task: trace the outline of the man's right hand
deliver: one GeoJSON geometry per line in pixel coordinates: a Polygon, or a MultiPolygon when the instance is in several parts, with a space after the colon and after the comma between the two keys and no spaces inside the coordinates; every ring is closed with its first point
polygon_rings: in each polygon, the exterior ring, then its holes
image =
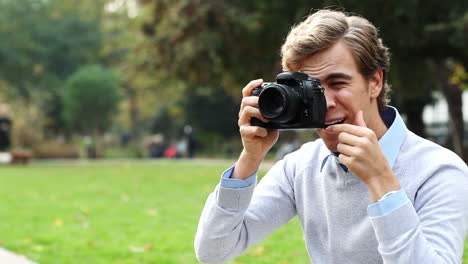
{"type": "Polygon", "coordinates": [[[243,89],[242,92],[243,97],[239,113],[239,118],[238,123],[242,140],[243,148],[244,148],[235,167],[232,178],[245,179],[251,176],[257,171],[260,164],[268,152],[278,139],[279,131],[275,130],[270,130],[260,127],[251,125],[251,118],[255,117],[264,122],[269,122],[261,114],[258,108],[258,96],[251,96],[253,89],[259,86],[263,83],[262,79],[249,82],[243,89]]]}

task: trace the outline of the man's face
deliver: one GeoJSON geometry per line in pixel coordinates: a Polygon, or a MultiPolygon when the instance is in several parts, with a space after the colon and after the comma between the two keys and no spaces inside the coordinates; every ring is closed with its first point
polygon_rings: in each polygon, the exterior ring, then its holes
{"type": "MultiPolygon", "coordinates": [[[[350,49],[344,41],[340,41],[329,48],[317,53],[303,61],[299,70],[311,76],[319,79],[324,87],[327,104],[326,126],[336,123],[342,123],[355,124],[356,116],[359,110],[363,110],[363,116],[366,123],[369,128],[376,131],[379,125],[378,118],[381,121],[378,110],[375,90],[375,86],[380,81],[372,78],[369,82],[362,76],[354,59],[350,49]]],[[[336,147],[338,143],[338,134],[331,133],[321,128],[318,133],[328,148],[329,149],[336,152],[336,147]]]]}

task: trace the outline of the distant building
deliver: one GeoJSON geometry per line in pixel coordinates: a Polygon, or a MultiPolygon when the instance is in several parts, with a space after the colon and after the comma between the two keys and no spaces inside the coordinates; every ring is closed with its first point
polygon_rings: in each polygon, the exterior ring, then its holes
{"type": "MultiPolygon", "coordinates": [[[[439,144],[445,144],[450,131],[449,120],[448,105],[442,93],[438,92],[434,92],[434,97],[436,100],[435,104],[428,105],[424,108],[423,115],[423,120],[426,125],[426,133],[430,136],[432,140],[439,144]]],[[[468,91],[465,91],[462,96],[463,108],[462,110],[465,126],[464,144],[468,146],[468,91]]]]}

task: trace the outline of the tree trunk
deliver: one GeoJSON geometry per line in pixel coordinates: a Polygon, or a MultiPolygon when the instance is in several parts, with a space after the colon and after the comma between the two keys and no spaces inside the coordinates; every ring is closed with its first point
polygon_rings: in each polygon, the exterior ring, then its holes
{"type": "Polygon", "coordinates": [[[137,132],[138,122],[138,109],[137,98],[135,93],[133,90],[129,90],[130,92],[128,93],[129,103],[129,112],[131,128],[131,132],[133,136],[137,136],[138,130],[137,132]]]}
{"type": "Polygon", "coordinates": [[[443,73],[440,87],[446,99],[448,105],[449,115],[450,132],[451,144],[452,150],[456,153],[462,158],[464,158],[463,152],[464,132],[464,124],[462,108],[462,89],[458,86],[450,83],[450,78],[452,74],[453,63],[451,60],[447,60],[445,66],[440,68],[443,68],[441,72],[443,73]]]}
{"type": "Polygon", "coordinates": [[[128,107],[128,111],[130,123],[130,131],[132,138],[138,137],[138,103],[136,94],[135,90],[131,88],[131,84],[126,84],[124,87],[126,95],[128,99],[129,106],[128,107]]]}
{"type": "Polygon", "coordinates": [[[405,107],[407,118],[406,123],[409,130],[422,137],[426,138],[427,136],[425,129],[425,125],[423,119],[423,112],[425,105],[426,104],[418,100],[407,100],[405,103],[406,107],[405,107]]]}

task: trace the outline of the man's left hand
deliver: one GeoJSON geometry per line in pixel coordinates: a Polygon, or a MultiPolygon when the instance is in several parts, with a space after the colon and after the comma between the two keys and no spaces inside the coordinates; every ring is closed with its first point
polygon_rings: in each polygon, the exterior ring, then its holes
{"type": "Polygon", "coordinates": [[[355,125],[349,124],[341,124],[329,126],[326,130],[333,133],[338,133],[338,140],[337,151],[340,152],[339,159],[348,168],[368,186],[372,202],[376,201],[386,193],[392,191],[400,189],[399,181],[393,173],[383,152],[379,145],[377,137],[374,131],[368,128],[364,120],[362,111],[359,111],[356,117],[355,125]]]}

